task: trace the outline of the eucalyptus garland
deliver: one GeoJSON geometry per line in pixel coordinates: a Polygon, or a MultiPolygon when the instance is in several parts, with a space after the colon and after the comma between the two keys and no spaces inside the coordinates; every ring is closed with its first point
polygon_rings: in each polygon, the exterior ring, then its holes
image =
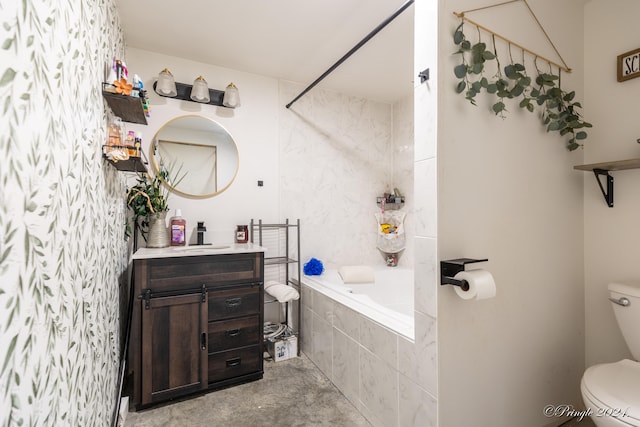
{"type": "Polygon", "coordinates": [[[492,39],[493,49],[489,50],[486,44],[480,40],[473,45],[463,33],[464,21],[455,30],[453,40],[458,47],[456,54],[460,55],[461,63],[454,67],[454,74],[459,80],[455,90],[459,94],[464,93],[465,97],[472,105],[476,105],[476,96],[484,91],[496,98],[491,110],[498,116],[505,118],[507,110],[505,99],[520,99],[519,107],[531,112],[535,111],[536,105],[542,108],[541,120],[546,127],[546,132],[557,131],[562,136],[568,135],[567,149],[572,151],[582,146],[579,141],[587,139],[587,132],[583,129],[593,127],[590,123],[584,121],[580,112],[582,105],[575,100],[575,91],[565,92],[560,86],[560,73],[544,72],[537,67],[537,58],[533,60],[535,67],[535,78],[530,77],[527,73],[523,57],[522,63],[515,62],[511,56],[511,45],[509,45],[510,62],[502,69],[496,48],[495,35],[492,39]],[[497,72],[488,78],[485,74],[486,64],[495,60],[497,72]]]}

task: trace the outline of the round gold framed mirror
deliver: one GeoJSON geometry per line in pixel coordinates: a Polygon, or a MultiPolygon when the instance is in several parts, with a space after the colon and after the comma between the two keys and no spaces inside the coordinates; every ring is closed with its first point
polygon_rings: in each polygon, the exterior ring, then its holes
{"type": "Polygon", "coordinates": [[[214,196],[226,190],[233,182],[237,174],[239,166],[239,154],[235,141],[225,128],[213,120],[199,115],[185,115],[173,119],[164,124],[153,137],[150,148],[152,168],[155,174],[161,176],[165,184],[172,191],[189,198],[206,198],[214,196]]]}

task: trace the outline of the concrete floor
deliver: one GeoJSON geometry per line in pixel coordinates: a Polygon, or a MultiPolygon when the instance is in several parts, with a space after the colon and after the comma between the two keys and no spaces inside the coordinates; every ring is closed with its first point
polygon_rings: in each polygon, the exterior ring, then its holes
{"type": "Polygon", "coordinates": [[[313,426],[346,426],[353,427],[371,425],[359,412],[315,366],[303,353],[300,357],[276,363],[271,361],[264,361],[264,379],[209,393],[185,400],[137,412],[129,412],[124,427],[152,427],[169,426],[190,427],[203,426],[227,427],[298,426],[302,427],[313,426]]]}
{"type": "MultiPolygon", "coordinates": [[[[305,355],[301,353],[300,357],[276,363],[264,360],[264,379],[248,383],[136,412],[129,412],[123,427],[270,427],[275,426],[298,427],[370,427],[371,425],[344,396],[305,355]]],[[[564,423],[559,427],[596,427],[588,417],[582,420],[574,419],[564,423]]]]}
{"type": "Polygon", "coordinates": [[[581,419],[577,417],[565,423],[560,425],[559,427],[596,427],[595,423],[589,417],[585,417],[581,419]]]}

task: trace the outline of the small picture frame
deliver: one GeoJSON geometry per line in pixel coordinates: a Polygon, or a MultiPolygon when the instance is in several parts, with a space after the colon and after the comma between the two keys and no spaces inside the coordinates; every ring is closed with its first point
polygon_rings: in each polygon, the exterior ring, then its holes
{"type": "Polygon", "coordinates": [[[617,56],[617,81],[620,82],[635,78],[640,76],[640,48],[622,54],[617,56]]]}

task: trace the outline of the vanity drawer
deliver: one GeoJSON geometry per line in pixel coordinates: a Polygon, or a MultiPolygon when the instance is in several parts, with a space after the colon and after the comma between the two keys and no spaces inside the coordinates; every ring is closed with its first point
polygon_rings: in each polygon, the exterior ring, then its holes
{"type": "Polygon", "coordinates": [[[210,292],[208,296],[209,321],[219,320],[245,316],[259,313],[261,307],[262,286],[246,287],[210,292]]]}
{"type": "Polygon", "coordinates": [[[210,383],[260,371],[262,370],[262,355],[260,345],[256,345],[247,347],[209,354],[208,359],[208,379],[210,383]]]}
{"type": "Polygon", "coordinates": [[[208,327],[208,336],[209,348],[217,351],[221,351],[244,346],[259,344],[261,337],[261,328],[258,314],[256,315],[237,319],[209,322],[208,327]]]}
{"type": "Polygon", "coordinates": [[[136,276],[148,288],[156,292],[182,291],[188,289],[199,289],[204,284],[207,289],[245,283],[263,282],[263,252],[253,253],[229,254],[140,259],[134,261],[136,268],[136,276]]]}

